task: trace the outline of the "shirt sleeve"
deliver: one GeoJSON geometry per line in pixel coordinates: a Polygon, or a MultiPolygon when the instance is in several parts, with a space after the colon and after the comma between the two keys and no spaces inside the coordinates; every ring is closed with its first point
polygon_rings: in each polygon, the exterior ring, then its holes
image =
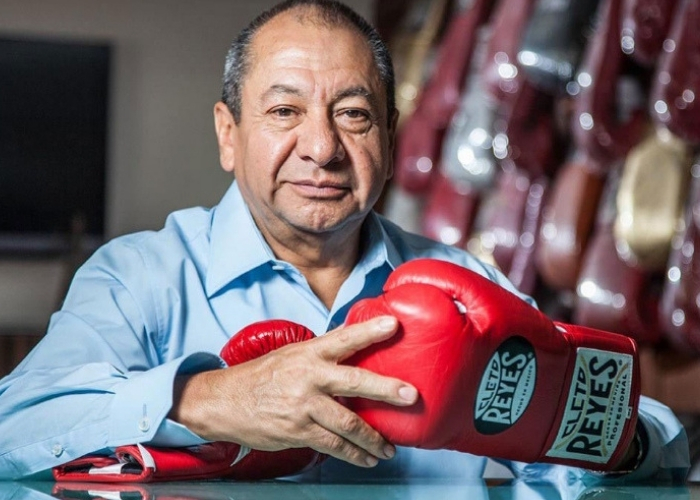
{"type": "Polygon", "coordinates": [[[688,438],[682,425],[668,407],[650,398],[642,396],[640,400],[638,420],[639,431],[643,434],[644,455],[642,461],[635,471],[625,474],[603,474],[583,469],[544,464],[528,464],[517,462],[502,462],[518,477],[525,479],[540,479],[557,483],[568,483],[581,480],[584,484],[607,483],[633,483],[646,481],[679,483],[685,480],[690,467],[688,438]]]}
{"type": "Polygon", "coordinates": [[[115,249],[111,243],[106,250],[99,251],[77,273],[62,310],[53,315],[46,336],[15,370],[0,382],[0,479],[21,478],[93,452],[105,451],[117,446],[148,441],[185,445],[202,441],[183,427],[165,418],[172,405],[173,380],[178,375],[220,368],[224,365],[218,356],[204,351],[167,360],[163,355],[162,342],[142,260],[135,249],[122,245],[115,249]]]}

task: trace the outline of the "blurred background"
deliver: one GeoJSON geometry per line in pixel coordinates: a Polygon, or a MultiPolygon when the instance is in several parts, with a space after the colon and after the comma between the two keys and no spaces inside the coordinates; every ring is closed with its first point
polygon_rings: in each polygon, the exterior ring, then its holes
{"type": "MultiPolygon", "coordinates": [[[[52,312],[59,306],[74,269],[100,242],[132,231],[161,228],[168,213],[182,207],[216,204],[232,179],[220,169],[213,125],[213,106],[220,96],[224,56],[234,36],[260,11],[275,4],[274,0],[203,0],[199,2],[173,2],[166,0],[58,0],[3,0],[0,4],[0,334],[0,342],[18,334],[41,335],[52,312]]],[[[0,350],[0,373],[6,373],[24,354],[31,340],[22,336],[0,350]]],[[[370,19],[374,14],[371,0],[355,0],[348,3],[370,19]]]]}
{"type": "MultiPolygon", "coordinates": [[[[403,227],[472,252],[501,269],[520,290],[535,297],[540,307],[554,318],[629,335],[638,341],[642,352],[643,392],[672,406],[687,425],[694,461],[700,448],[700,362],[700,254],[694,252],[700,233],[700,0],[355,0],[346,2],[376,25],[393,51],[400,116],[394,175],[376,209],[403,227]]],[[[52,311],[58,308],[75,268],[103,241],[131,231],[160,228],[169,212],[182,207],[216,204],[231,180],[219,167],[211,110],[219,96],[223,59],[231,39],[256,13],[276,2],[207,0],[177,4],[164,0],[4,0],[0,5],[0,371],[7,373],[42,335],[52,311]]]]}

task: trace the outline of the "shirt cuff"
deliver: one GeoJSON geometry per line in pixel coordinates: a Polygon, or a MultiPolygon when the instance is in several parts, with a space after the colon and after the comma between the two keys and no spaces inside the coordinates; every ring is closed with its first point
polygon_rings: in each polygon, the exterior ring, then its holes
{"type": "Polygon", "coordinates": [[[120,415],[120,420],[111,422],[108,436],[108,446],[113,447],[137,443],[151,442],[167,443],[171,446],[183,446],[202,443],[200,437],[198,443],[193,443],[195,435],[181,425],[165,419],[173,404],[173,385],[176,376],[218,369],[226,366],[221,358],[211,353],[199,352],[172,361],[132,376],[127,380],[120,384],[112,402],[111,415],[120,415]]]}
{"type": "Polygon", "coordinates": [[[643,447],[644,456],[637,469],[620,477],[627,482],[639,482],[653,478],[656,481],[669,481],[675,483],[684,481],[689,469],[689,460],[687,454],[687,438],[682,427],[678,428],[678,435],[669,439],[663,435],[658,426],[654,424],[653,418],[640,412],[638,419],[638,429],[643,447]]]}
{"type": "Polygon", "coordinates": [[[680,483],[685,481],[690,466],[687,436],[683,427],[673,414],[671,410],[664,405],[643,395],[640,402],[637,426],[637,431],[640,435],[642,444],[644,448],[642,461],[636,469],[626,474],[593,474],[610,481],[630,483],[646,481],[652,479],[656,482],[663,482],[680,483]]]}

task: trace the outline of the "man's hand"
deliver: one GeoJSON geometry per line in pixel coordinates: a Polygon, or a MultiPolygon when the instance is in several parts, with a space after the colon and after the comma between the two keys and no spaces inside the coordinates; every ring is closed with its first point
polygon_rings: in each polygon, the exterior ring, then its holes
{"type": "Polygon", "coordinates": [[[398,323],[394,317],[379,317],[367,322],[339,328],[323,336],[308,341],[289,344],[253,360],[221,370],[216,370],[178,378],[174,390],[174,404],[168,417],[183,424],[202,438],[213,441],[231,441],[259,450],[270,451],[307,447],[363,467],[371,467],[377,464],[379,458],[388,459],[394,455],[396,449],[358,416],[337,401],[336,396],[361,397],[405,407],[416,402],[418,395],[414,387],[397,379],[381,376],[362,369],[338,364],[354,353],[391,337],[397,331],[398,323]]]}

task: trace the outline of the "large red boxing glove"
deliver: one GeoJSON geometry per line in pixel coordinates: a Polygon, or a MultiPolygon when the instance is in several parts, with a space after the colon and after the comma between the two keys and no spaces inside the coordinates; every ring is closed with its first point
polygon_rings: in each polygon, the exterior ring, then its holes
{"type": "MultiPolygon", "coordinates": [[[[287,476],[308,470],[321,462],[326,456],[308,448],[268,452],[250,449],[235,443],[225,442],[214,442],[186,448],[161,448],[139,444],[117,447],[113,456],[88,455],[54,468],[54,478],[59,481],[122,482],[143,482],[227,478],[245,480],[255,480],[287,476]]],[[[315,335],[305,327],[286,320],[268,320],[249,325],[230,339],[221,351],[221,357],[230,367],[256,358],[287,344],[311,339],[315,335]]]]}
{"type": "Polygon", "coordinates": [[[472,271],[450,263],[423,258],[403,264],[387,279],[382,296],[357,302],[349,312],[346,322],[351,325],[383,314],[398,317],[400,329],[390,340],[369,347],[348,359],[346,363],[412,383],[421,395],[417,404],[404,409],[360,398],[348,398],[347,404],[389,441],[399,445],[433,449],[443,448],[519,461],[560,463],[598,470],[611,470],[622,460],[634,436],[640,387],[636,344],[628,337],[577,326],[556,323],[512,293],[472,271]]]}

